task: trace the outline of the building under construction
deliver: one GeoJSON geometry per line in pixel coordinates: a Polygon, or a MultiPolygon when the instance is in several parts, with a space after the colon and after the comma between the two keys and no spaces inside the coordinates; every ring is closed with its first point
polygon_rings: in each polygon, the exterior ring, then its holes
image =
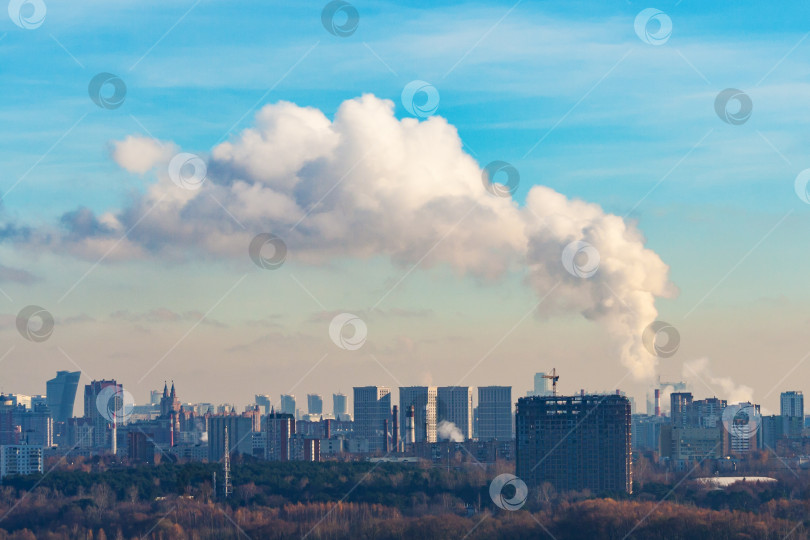
{"type": "Polygon", "coordinates": [[[516,413],[516,475],[531,486],[548,482],[558,491],[579,491],[587,489],[596,494],[612,492],[632,492],[631,453],[631,403],[626,397],[619,395],[580,395],[576,396],[535,396],[518,399],[516,413]]]}

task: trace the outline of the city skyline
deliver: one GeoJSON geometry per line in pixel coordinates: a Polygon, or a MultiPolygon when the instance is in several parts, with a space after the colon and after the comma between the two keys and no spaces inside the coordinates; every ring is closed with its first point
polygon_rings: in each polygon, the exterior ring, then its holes
{"type": "MultiPolygon", "coordinates": [[[[306,392],[302,397],[286,393],[264,393],[244,392],[238,395],[239,399],[216,400],[203,395],[203,399],[185,399],[184,404],[204,404],[232,406],[236,412],[257,404],[264,410],[265,400],[269,398],[269,407],[277,412],[286,412],[303,416],[309,415],[308,407],[310,397],[317,397],[321,399],[322,414],[331,415],[334,409],[334,398],[331,404],[324,403],[324,396],[341,396],[350,412],[353,406],[352,393],[330,392],[325,394],[306,392]],[[291,410],[281,404],[289,397],[292,401],[291,410]]],[[[730,398],[724,393],[710,394],[707,389],[684,382],[664,382],[649,386],[647,393],[640,399],[630,396],[634,414],[654,414],[653,405],[654,388],[660,388],[661,411],[669,414],[670,394],[684,393],[704,395],[708,398],[717,398],[730,403],[744,403],[753,401],[740,395],[730,398]]],[[[400,389],[433,389],[434,396],[427,401],[423,398],[420,402],[423,406],[428,402],[432,403],[434,424],[438,424],[441,420],[438,390],[468,388],[475,397],[473,403],[477,406],[480,400],[476,391],[480,387],[496,387],[497,385],[482,384],[467,386],[412,386],[378,385],[396,391],[401,415],[405,415],[405,406],[416,401],[403,402],[400,389]]],[[[795,385],[778,389],[775,408],[763,406],[763,414],[785,415],[786,407],[803,408],[802,389],[795,385]],[[801,405],[793,404],[798,401],[801,405]]],[[[551,395],[551,386],[547,383],[542,388],[542,393],[535,395],[539,377],[546,372],[538,372],[527,379],[533,382],[529,388],[521,390],[512,385],[502,385],[512,390],[513,409],[520,397],[536,395],[551,395]]],[[[623,395],[629,395],[622,388],[578,388],[574,390],[561,385],[558,395],[608,395],[619,392],[623,395]]],[[[146,390],[149,395],[145,398],[131,394],[129,386],[122,382],[118,383],[127,390],[127,406],[152,404],[155,395],[162,393],[160,388],[146,390]]],[[[56,376],[72,375],[77,378],[77,387],[96,381],[106,383],[105,379],[91,379],[78,372],[60,370],[56,376]]],[[[46,392],[17,391],[0,387],[0,395],[46,396],[46,392]]],[[[73,412],[82,409],[84,397],[74,388],[74,398],[73,412]]],[[[174,390],[175,379],[165,379],[164,384],[170,384],[174,390]]],[[[55,408],[55,415],[59,415],[59,409],[55,408]]],[[[184,397],[188,394],[184,386],[184,397]]],[[[405,427],[401,422],[400,426],[404,431],[405,427]]]]}

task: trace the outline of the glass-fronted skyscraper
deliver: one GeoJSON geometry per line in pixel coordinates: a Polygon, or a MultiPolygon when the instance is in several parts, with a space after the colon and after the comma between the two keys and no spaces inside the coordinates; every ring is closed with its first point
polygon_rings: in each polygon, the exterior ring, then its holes
{"type": "Polygon", "coordinates": [[[782,418],[783,426],[783,435],[789,437],[796,437],[800,436],[804,426],[804,412],[803,393],[800,391],[787,391],[781,393],[780,400],[780,414],[782,418]]]}
{"type": "Polygon", "coordinates": [[[478,388],[478,439],[483,441],[492,440],[509,440],[513,439],[512,422],[511,386],[487,386],[478,388]]]}
{"type": "Polygon", "coordinates": [[[295,417],[296,413],[296,401],[294,395],[286,395],[282,394],[280,398],[280,411],[276,411],[286,414],[289,414],[295,417]]]}
{"type": "Polygon", "coordinates": [[[386,420],[389,424],[389,431],[391,427],[391,398],[390,389],[386,387],[367,386],[365,387],[354,387],[354,433],[357,438],[368,440],[369,452],[380,452],[384,450],[386,436],[384,431],[386,420]]]}
{"type": "Polygon", "coordinates": [[[335,418],[339,420],[343,420],[348,413],[347,398],[345,394],[341,393],[336,393],[338,394],[333,394],[333,414],[335,418]]]}
{"type": "Polygon", "coordinates": [[[46,386],[46,402],[54,422],[67,422],[67,419],[73,417],[73,410],[79,381],[81,372],[58,371],[55,378],[47,381],[46,386]]]}
{"type": "Polygon", "coordinates": [[[438,387],[437,392],[436,406],[437,414],[437,425],[443,421],[452,422],[458,428],[465,440],[471,439],[473,435],[473,388],[468,386],[453,386],[449,387],[438,387]]]}
{"type": "Polygon", "coordinates": [[[402,440],[407,440],[407,423],[406,416],[410,406],[414,406],[414,428],[415,442],[437,442],[437,436],[436,430],[437,424],[437,387],[426,386],[399,387],[399,420],[400,436],[402,440]]]}
{"type": "Polygon", "coordinates": [[[308,394],[307,396],[308,414],[313,415],[323,415],[323,398],[318,394],[308,394]]]}

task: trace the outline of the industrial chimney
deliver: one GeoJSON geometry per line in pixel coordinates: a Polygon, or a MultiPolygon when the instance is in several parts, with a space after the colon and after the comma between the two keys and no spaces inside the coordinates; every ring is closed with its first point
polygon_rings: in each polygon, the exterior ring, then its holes
{"type": "Polygon", "coordinates": [[[656,388],[654,391],[654,398],[655,416],[657,417],[661,416],[660,405],[660,389],[656,388]]]}
{"type": "Polygon", "coordinates": [[[393,418],[392,421],[393,433],[392,431],[393,448],[394,452],[400,452],[400,441],[399,418],[399,413],[398,406],[394,404],[392,414],[393,418]]]}
{"type": "Polygon", "coordinates": [[[412,447],[413,444],[415,444],[415,410],[413,405],[409,405],[406,416],[406,444],[412,447]]]}

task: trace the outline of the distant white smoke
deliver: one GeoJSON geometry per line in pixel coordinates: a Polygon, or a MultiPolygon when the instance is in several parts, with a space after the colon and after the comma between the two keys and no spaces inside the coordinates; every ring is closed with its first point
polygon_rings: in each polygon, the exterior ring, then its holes
{"type": "Polygon", "coordinates": [[[452,442],[464,442],[464,436],[458,427],[452,422],[442,420],[437,426],[437,435],[439,440],[448,440],[452,442]]]}
{"type": "Polygon", "coordinates": [[[718,392],[718,397],[722,399],[727,399],[729,404],[734,404],[748,402],[753,402],[753,389],[745,385],[735,383],[730,377],[718,377],[714,376],[709,368],[709,362],[706,357],[684,362],[683,373],[684,378],[696,379],[695,386],[708,386],[718,392]]]}
{"type": "MultiPolygon", "coordinates": [[[[655,298],[673,295],[666,266],[654,252],[644,247],[644,238],[633,225],[603,211],[598,205],[570,199],[544,186],[532,186],[523,208],[509,197],[497,197],[485,188],[480,165],[464,151],[456,129],[438,115],[423,121],[395,118],[393,102],[368,95],[343,102],[332,121],[319,110],[284,102],[265,106],[256,115],[255,126],[213,149],[207,163],[207,180],[196,190],[183,190],[169,177],[164,148],[175,148],[170,142],[160,146],[135,136],[116,143],[113,156],[122,167],[139,174],[152,164],[158,180],[121,212],[109,212],[99,217],[82,208],[61,218],[68,234],[48,236],[52,244],[95,259],[115,247],[115,257],[192,256],[189,250],[244,258],[251,239],[258,233],[273,233],[286,241],[289,261],[321,265],[335,258],[368,258],[381,255],[408,267],[418,262],[424,268],[442,264],[479,278],[494,279],[511,270],[529,269],[527,279],[539,297],[547,297],[537,309],[546,314],[579,312],[589,319],[602,321],[617,344],[616,353],[638,379],[654,375],[657,359],[644,349],[641,339],[644,328],[656,319],[655,298]],[[562,266],[563,249],[573,242],[585,242],[598,250],[598,266],[576,276],[562,266]]],[[[523,184],[534,184],[533,178],[522,178],[523,184]]]]}

